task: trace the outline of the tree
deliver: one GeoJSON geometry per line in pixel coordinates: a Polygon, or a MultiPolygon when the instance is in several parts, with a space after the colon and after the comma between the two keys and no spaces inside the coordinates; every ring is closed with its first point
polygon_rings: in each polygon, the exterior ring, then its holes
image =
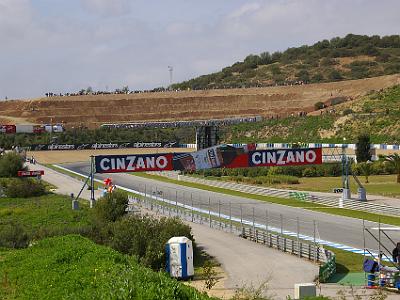
{"type": "Polygon", "coordinates": [[[397,173],[397,183],[400,183],[400,155],[397,153],[389,155],[386,157],[386,161],[392,165],[396,171],[397,173]]]}
{"type": "Polygon", "coordinates": [[[17,177],[18,171],[20,170],[24,170],[24,162],[23,158],[19,155],[13,152],[11,152],[4,155],[0,158],[0,177],[17,177]]]}
{"type": "Polygon", "coordinates": [[[122,93],[128,94],[129,92],[129,87],[128,86],[124,86],[121,90],[122,93]]]}
{"type": "Polygon", "coordinates": [[[372,163],[369,161],[365,162],[362,162],[358,164],[359,169],[362,175],[365,176],[365,183],[369,183],[369,181],[368,179],[372,172],[372,163]]]}
{"type": "Polygon", "coordinates": [[[91,86],[87,87],[87,88],[85,92],[87,95],[94,93],[93,92],[93,90],[91,86]]]}
{"type": "Polygon", "coordinates": [[[336,70],[332,70],[329,74],[329,79],[332,79],[330,80],[335,81],[343,79],[343,78],[340,72],[336,70]]]}
{"type": "Polygon", "coordinates": [[[128,205],[128,197],[126,193],[119,191],[115,191],[107,194],[105,196],[100,198],[97,202],[94,209],[94,215],[96,220],[106,222],[114,222],[126,214],[126,209],[128,205]]]}
{"type": "Polygon", "coordinates": [[[305,82],[309,82],[310,80],[309,74],[307,70],[300,70],[296,75],[298,79],[299,80],[305,82]]]}
{"type": "Polygon", "coordinates": [[[358,139],[356,145],[356,154],[357,162],[365,162],[370,161],[372,156],[370,150],[370,136],[367,134],[362,134],[358,136],[358,139]]]}

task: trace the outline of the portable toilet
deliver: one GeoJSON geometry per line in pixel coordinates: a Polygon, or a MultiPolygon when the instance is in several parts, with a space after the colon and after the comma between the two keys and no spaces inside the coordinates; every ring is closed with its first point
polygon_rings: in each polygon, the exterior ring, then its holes
{"type": "Polygon", "coordinates": [[[194,276],[193,257],[193,252],[192,241],[185,237],[173,237],[169,239],[166,245],[166,270],[172,277],[180,279],[186,279],[190,278],[194,276]]]}

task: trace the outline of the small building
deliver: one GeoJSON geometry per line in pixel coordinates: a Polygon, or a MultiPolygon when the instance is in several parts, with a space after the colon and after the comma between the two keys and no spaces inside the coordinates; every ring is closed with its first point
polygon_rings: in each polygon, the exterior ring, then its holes
{"type": "Polygon", "coordinates": [[[194,277],[193,256],[193,250],[192,241],[185,237],[173,237],[167,241],[166,248],[166,271],[173,277],[179,279],[188,279],[194,277]]]}

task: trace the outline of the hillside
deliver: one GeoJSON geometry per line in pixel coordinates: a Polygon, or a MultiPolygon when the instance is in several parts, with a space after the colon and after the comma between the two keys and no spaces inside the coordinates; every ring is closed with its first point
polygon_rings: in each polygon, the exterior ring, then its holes
{"type": "Polygon", "coordinates": [[[348,143],[355,143],[357,136],[361,133],[366,132],[370,134],[373,143],[386,143],[391,144],[400,143],[400,85],[398,85],[378,92],[374,92],[350,102],[344,103],[315,112],[303,117],[294,116],[285,118],[278,120],[269,120],[255,124],[242,124],[225,128],[223,137],[224,141],[235,142],[325,142],[342,143],[344,137],[348,143]]]}
{"type": "Polygon", "coordinates": [[[8,123],[16,122],[21,123],[65,123],[67,127],[76,127],[82,125],[92,128],[97,128],[100,124],[110,122],[121,122],[167,120],[188,120],[260,115],[266,118],[277,117],[283,117],[301,112],[312,112],[316,102],[324,102],[328,104],[335,99],[350,100],[366,94],[372,90],[378,90],[400,83],[400,74],[365,79],[327,83],[259,88],[172,92],[129,94],[95,95],[44,98],[27,101],[16,100],[0,102],[0,120],[4,120],[8,123]]]}
{"type": "Polygon", "coordinates": [[[366,78],[391,74],[400,73],[400,36],[396,35],[380,37],[376,36],[365,36],[349,34],[346,37],[320,41],[310,46],[306,45],[290,48],[283,52],[264,52],[258,55],[249,55],[243,60],[212,74],[206,75],[173,85],[173,89],[201,89],[251,87],[261,87],[279,85],[287,85],[303,83],[317,83],[366,78]]]}

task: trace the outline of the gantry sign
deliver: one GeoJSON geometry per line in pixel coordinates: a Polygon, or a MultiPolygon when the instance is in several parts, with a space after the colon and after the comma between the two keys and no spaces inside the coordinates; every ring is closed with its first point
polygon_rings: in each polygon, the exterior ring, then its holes
{"type": "Polygon", "coordinates": [[[255,167],[286,166],[322,164],[322,148],[282,149],[256,150],[254,145],[249,145],[238,148],[227,145],[219,145],[189,153],[177,153],[126,155],[100,155],[94,157],[94,173],[110,173],[133,172],[164,171],[180,170],[183,171],[193,171],[214,168],[240,168],[255,167]]]}

